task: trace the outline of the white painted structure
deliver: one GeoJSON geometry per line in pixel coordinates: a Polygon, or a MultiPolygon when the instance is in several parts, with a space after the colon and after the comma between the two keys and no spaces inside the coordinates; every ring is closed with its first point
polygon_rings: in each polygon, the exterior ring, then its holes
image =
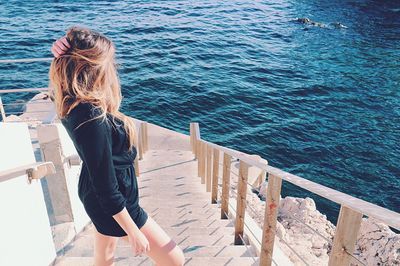
{"type": "MultiPolygon", "coordinates": [[[[41,185],[40,180],[33,180],[30,185],[27,181],[27,174],[5,180],[0,178],[0,210],[1,214],[0,239],[0,265],[48,265],[56,256],[51,229],[47,212],[41,185]]],[[[6,171],[15,168],[35,163],[35,159],[27,123],[0,123],[0,175],[6,171]]]]}

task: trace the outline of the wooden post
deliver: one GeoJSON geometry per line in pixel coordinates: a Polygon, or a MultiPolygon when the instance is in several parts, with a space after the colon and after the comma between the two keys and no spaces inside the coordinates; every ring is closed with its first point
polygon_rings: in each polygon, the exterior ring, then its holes
{"type": "Polygon", "coordinates": [[[199,153],[198,148],[198,144],[197,144],[201,138],[200,132],[199,123],[193,123],[193,127],[195,139],[195,147],[194,145],[195,151],[195,159],[198,159],[199,153]]]}
{"type": "Polygon", "coordinates": [[[212,156],[213,148],[209,145],[206,144],[207,153],[206,164],[207,164],[206,171],[206,190],[207,192],[211,192],[211,184],[212,166],[212,156]]]}
{"type": "Polygon", "coordinates": [[[260,261],[260,265],[271,265],[273,253],[274,243],[276,232],[277,219],[279,203],[282,183],[282,179],[269,174],[267,190],[267,195],[265,209],[263,232],[261,247],[260,261]]]}
{"type": "Polygon", "coordinates": [[[239,175],[238,185],[237,198],[236,216],[235,223],[235,233],[234,244],[236,245],[240,245],[244,244],[241,238],[242,236],[243,238],[244,224],[245,213],[246,203],[247,188],[248,170],[248,166],[245,162],[241,161],[240,160],[239,175]]]}
{"type": "Polygon", "coordinates": [[[141,145],[143,152],[142,150],[143,155],[145,154],[146,150],[146,129],[145,122],[142,122],[141,124],[141,128],[142,136],[141,141],[142,141],[141,145]]]}
{"type": "Polygon", "coordinates": [[[228,203],[229,203],[230,180],[231,162],[231,156],[228,154],[224,153],[223,160],[223,176],[222,185],[221,206],[221,219],[228,219],[227,215],[229,211],[228,203]]]}
{"type": "Polygon", "coordinates": [[[74,216],[68,186],[68,169],[67,167],[68,163],[65,158],[63,147],[61,140],[60,126],[56,124],[40,124],[37,128],[37,134],[43,161],[48,161],[54,164],[56,171],[55,173],[45,177],[46,183],[46,189],[48,192],[48,200],[50,200],[52,210],[49,216],[50,222],[52,225],[61,223],[74,222],[74,216]]]}
{"type": "Polygon", "coordinates": [[[217,204],[218,194],[218,184],[219,166],[219,150],[216,148],[214,148],[213,157],[213,167],[212,184],[212,188],[211,203],[215,204],[216,202],[217,204]]]}
{"type": "Polygon", "coordinates": [[[202,161],[201,153],[202,143],[201,141],[197,141],[196,145],[198,156],[197,160],[198,166],[198,177],[201,177],[201,171],[202,163],[201,159],[202,161]]]}
{"type": "Polygon", "coordinates": [[[0,98],[0,112],[2,117],[2,121],[5,122],[6,117],[4,108],[1,97],[0,98]]]}
{"type": "Polygon", "coordinates": [[[140,174],[139,169],[138,157],[137,155],[134,161],[134,164],[135,174],[138,178],[140,174]]]}
{"type": "Polygon", "coordinates": [[[203,142],[199,142],[200,144],[199,148],[200,152],[199,157],[199,161],[200,165],[199,170],[199,175],[201,178],[201,184],[205,184],[205,173],[206,155],[206,144],[203,142]]]}
{"type": "Polygon", "coordinates": [[[266,171],[264,170],[263,169],[257,179],[256,183],[256,187],[259,187],[266,179],[266,171]]]}
{"type": "Polygon", "coordinates": [[[140,131],[136,130],[135,134],[134,143],[135,149],[136,147],[137,154],[134,160],[135,175],[138,177],[140,172],[139,169],[139,159],[140,149],[139,145],[140,141],[140,131]]]}
{"type": "Polygon", "coordinates": [[[358,233],[361,223],[363,214],[353,210],[348,207],[341,205],[340,211],[333,243],[328,265],[331,266],[336,266],[349,265],[351,260],[351,255],[354,251],[355,245],[357,238],[358,233]]]}
{"type": "Polygon", "coordinates": [[[143,125],[144,124],[140,123],[138,134],[138,148],[139,160],[142,160],[143,158],[143,153],[144,155],[143,150],[143,125]]]}
{"type": "Polygon", "coordinates": [[[147,152],[149,147],[148,146],[148,139],[149,141],[148,132],[148,123],[146,122],[143,123],[144,129],[144,153],[147,152]]]}
{"type": "Polygon", "coordinates": [[[194,154],[195,159],[198,159],[199,156],[198,141],[200,139],[199,132],[199,124],[194,122],[193,122],[191,123],[190,124],[190,140],[193,154],[194,154]]]}
{"type": "Polygon", "coordinates": [[[195,153],[195,140],[194,131],[194,127],[193,123],[190,123],[190,143],[192,152],[195,153]]]}

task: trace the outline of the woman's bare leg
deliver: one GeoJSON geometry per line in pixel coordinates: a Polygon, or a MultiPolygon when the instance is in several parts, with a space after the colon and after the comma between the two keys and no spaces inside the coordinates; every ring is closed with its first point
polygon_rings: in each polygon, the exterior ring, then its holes
{"type": "MultiPolygon", "coordinates": [[[[140,229],[142,233],[146,236],[149,242],[150,247],[150,251],[146,253],[157,265],[164,266],[180,266],[184,264],[185,260],[184,255],[181,249],[152,218],[148,215],[148,219],[144,225],[140,229]]],[[[125,236],[120,238],[129,243],[127,236],[125,236]]]]}
{"type": "Polygon", "coordinates": [[[114,266],[114,252],[115,252],[118,239],[118,237],[116,237],[104,235],[100,233],[95,229],[94,236],[95,234],[94,247],[94,266],[114,266]]]}

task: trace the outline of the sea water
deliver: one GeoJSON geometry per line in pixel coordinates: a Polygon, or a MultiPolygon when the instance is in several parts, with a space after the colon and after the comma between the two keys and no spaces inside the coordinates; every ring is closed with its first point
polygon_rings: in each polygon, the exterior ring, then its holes
{"type": "MultiPolygon", "coordinates": [[[[273,166],[395,211],[400,212],[400,91],[400,1],[327,0],[317,1],[127,1],[22,1],[9,0],[0,3],[0,59],[50,57],[50,46],[72,25],[86,26],[104,33],[115,43],[123,96],[122,111],[132,116],[182,132],[187,132],[191,121],[199,122],[203,139],[253,154],[259,154],[273,166]],[[322,24],[313,25],[296,22],[300,16],[322,24]]],[[[49,62],[0,64],[0,89],[47,87],[49,62]]],[[[312,197],[317,200],[317,207],[335,221],[339,206],[284,182],[282,196],[312,197]]],[[[26,100],[32,97],[32,92],[12,95],[3,95],[3,102],[26,100]]],[[[19,111],[17,107],[7,106],[6,111],[19,111]]]]}

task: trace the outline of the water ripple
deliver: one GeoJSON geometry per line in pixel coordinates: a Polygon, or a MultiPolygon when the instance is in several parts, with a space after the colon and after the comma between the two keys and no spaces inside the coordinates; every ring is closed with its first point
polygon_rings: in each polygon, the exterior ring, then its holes
{"type": "MultiPolygon", "coordinates": [[[[76,24],[85,25],[103,32],[116,43],[120,77],[124,97],[122,109],[125,113],[187,133],[189,121],[198,121],[205,139],[247,152],[261,155],[273,165],[323,184],[400,212],[398,192],[400,188],[400,135],[399,76],[400,18],[396,1],[373,2],[347,1],[270,1],[264,3],[256,1],[113,1],[59,2],[10,0],[2,3],[0,23],[0,58],[50,57],[50,45],[70,26],[76,24]],[[339,21],[348,29],[319,28],[292,22],[294,18],[305,16],[324,24],[339,21]]],[[[14,65],[0,65],[0,88],[43,87],[48,85],[48,62],[14,65]]],[[[338,206],[319,199],[317,206],[335,221],[338,206]]],[[[283,195],[310,196],[306,192],[284,183],[283,195]]],[[[19,99],[29,99],[32,93],[20,94],[19,99]]],[[[13,96],[5,95],[3,101],[11,101],[13,96]]]]}

